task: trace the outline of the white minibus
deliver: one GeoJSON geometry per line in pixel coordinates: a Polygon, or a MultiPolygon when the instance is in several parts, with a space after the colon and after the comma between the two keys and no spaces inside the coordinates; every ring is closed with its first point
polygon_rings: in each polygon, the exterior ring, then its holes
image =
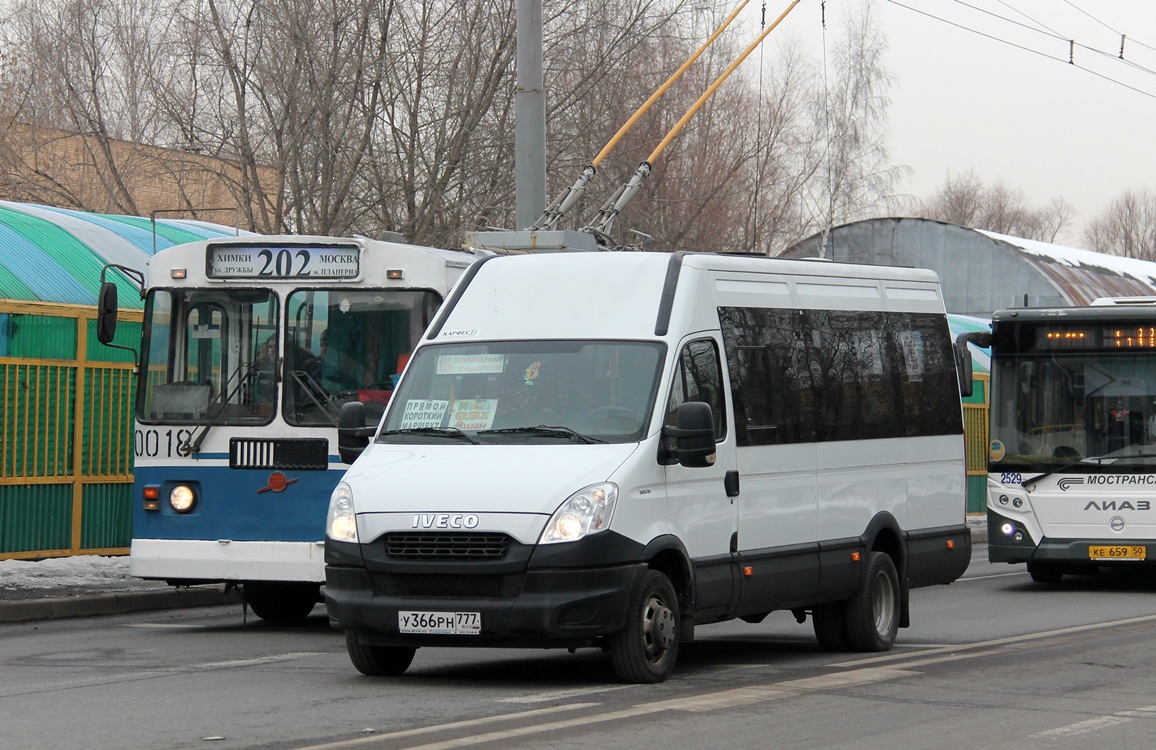
{"type": "Polygon", "coordinates": [[[820,645],[827,650],[887,651],[908,619],[910,589],[957,580],[969,563],[971,539],[965,520],[964,441],[956,360],[937,278],[931,271],[698,253],[562,252],[485,258],[468,268],[415,350],[377,431],[367,436],[355,404],[345,407],[342,451],[353,464],[331,497],[326,530],[326,601],[332,623],[344,630],[351,661],[365,675],[397,675],[408,669],[419,646],[597,647],[606,650],[621,681],[656,683],[670,676],[681,644],[693,639],[701,626],[738,618],[756,624],[774,610],[790,610],[801,623],[810,615],[820,645]]]}

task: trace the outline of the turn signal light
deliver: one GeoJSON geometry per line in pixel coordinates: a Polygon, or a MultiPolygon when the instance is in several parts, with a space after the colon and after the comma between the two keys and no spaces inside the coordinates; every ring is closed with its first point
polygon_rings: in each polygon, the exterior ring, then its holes
{"type": "Polygon", "coordinates": [[[853,552],[851,556],[853,561],[856,562],[860,562],[861,560],[861,553],[857,551],[853,552]]]}
{"type": "Polygon", "coordinates": [[[156,485],[148,485],[143,488],[143,508],[146,510],[159,510],[160,491],[160,487],[156,485]]]}

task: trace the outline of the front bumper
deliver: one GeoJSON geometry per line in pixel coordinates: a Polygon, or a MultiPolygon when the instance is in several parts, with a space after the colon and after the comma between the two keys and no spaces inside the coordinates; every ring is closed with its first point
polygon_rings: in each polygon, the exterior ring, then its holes
{"type": "Polygon", "coordinates": [[[517,595],[506,598],[490,597],[400,596],[384,592],[382,574],[355,567],[326,566],[325,600],[332,624],[343,629],[359,631],[367,642],[382,645],[576,647],[590,644],[595,638],[620,631],[625,627],[629,595],[648,566],[640,562],[592,569],[526,569],[517,595]],[[399,633],[398,611],[475,612],[482,614],[480,635],[424,635],[399,633]]]}

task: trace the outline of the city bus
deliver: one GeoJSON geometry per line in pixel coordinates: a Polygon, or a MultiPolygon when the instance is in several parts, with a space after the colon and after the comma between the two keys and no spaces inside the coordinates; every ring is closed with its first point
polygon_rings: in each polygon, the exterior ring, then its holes
{"type": "Polygon", "coordinates": [[[988,485],[989,558],[992,562],[1025,563],[1033,581],[1055,583],[1067,574],[1095,574],[1104,566],[1138,565],[1156,558],[1156,349],[1156,298],[1103,299],[1086,308],[1020,309],[994,313],[991,334],[991,425],[988,485]]]}
{"type": "MultiPolygon", "coordinates": [[[[190,243],[163,250],[151,258],[146,275],[116,265],[140,285],[145,307],[137,383],[133,517],[130,569],[134,576],[182,586],[213,583],[239,587],[245,602],[263,620],[288,621],[303,619],[319,601],[324,575],[324,528],[328,497],[346,468],[336,449],[341,405],[354,401],[364,404],[366,429],[376,425],[413,347],[459,275],[478,257],[477,253],[366,239],[252,235],[190,243]]],[[[108,280],[101,287],[98,338],[108,345],[115,331],[116,287],[108,280]]]]}

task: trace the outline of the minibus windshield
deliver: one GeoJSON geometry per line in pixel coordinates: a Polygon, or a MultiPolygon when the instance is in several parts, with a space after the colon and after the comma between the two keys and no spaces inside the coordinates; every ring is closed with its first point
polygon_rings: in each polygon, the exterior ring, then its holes
{"type": "Polygon", "coordinates": [[[605,341],[501,341],[484,343],[429,345],[417,351],[394,398],[378,442],[437,443],[552,443],[633,442],[641,439],[649,422],[665,350],[661,343],[605,341]]]}

